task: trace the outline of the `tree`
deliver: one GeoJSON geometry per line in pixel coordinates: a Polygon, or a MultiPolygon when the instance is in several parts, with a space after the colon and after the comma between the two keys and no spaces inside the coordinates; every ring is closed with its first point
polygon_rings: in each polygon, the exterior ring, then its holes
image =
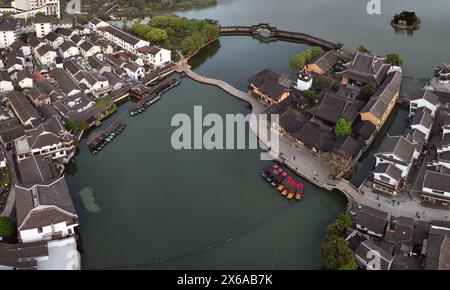
{"type": "Polygon", "coordinates": [[[150,41],[157,42],[161,42],[167,39],[168,39],[168,35],[166,31],[164,29],[154,28],[153,27],[146,35],[146,39],[150,41]]]}
{"type": "Polygon", "coordinates": [[[111,19],[110,15],[107,13],[103,11],[104,12],[101,12],[99,16],[101,20],[106,21],[110,21],[111,19]]]}
{"type": "Polygon", "coordinates": [[[14,234],[15,230],[15,226],[14,222],[10,218],[1,216],[3,217],[0,217],[0,237],[4,237],[7,238],[14,234]]]}
{"type": "Polygon", "coordinates": [[[401,59],[400,55],[397,53],[390,53],[386,55],[386,58],[388,62],[395,66],[402,66],[404,63],[403,59],[401,59]]]}
{"type": "Polygon", "coordinates": [[[376,85],[373,83],[369,83],[371,84],[367,84],[362,87],[358,95],[358,98],[362,100],[366,100],[370,98],[376,91],[376,85]]]}
{"type": "Polygon", "coordinates": [[[312,59],[316,57],[321,54],[324,50],[320,47],[316,46],[307,50],[300,54],[297,54],[291,57],[289,64],[292,69],[296,71],[302,70],[307,63],[312,59]]]}
{"type": "Polygon", "coordinates": [[[368,54],[372,52],[367,48],[367,47],[363,45],[359,45],[357,49],[358,52],[366,53],[368,54]]]}
{"type": "Polygon", "coordinates": [[[88,16],[85,14],[81,14],[76,16],[76,21],[81,24],[87,24],[89,21],[88,16]]]}
{"type": "Polygon", "coordinates": [[[350,123],[343,118],[340,118],[337,123],[335,129],[335,134],[337,138],[342,138],[347,136],[351,134],[351,127],[350,123]]]}
{"type": "Polygon", "coordinates": [[[299,71],[303,69],[305,65],[305,57],[301,54],[297,54],[293,56],[292,56],[289,62],[290,67],[295,71],[299,71]]]}
{"type": "Polygon", "coordinates": [[[352,226],[352,221],[350,217],[345,213],[341,213],[337,219],[327,227],[327,235],[341,236],[342,237],[346,234],[346,230],[352,226]]]}
{"type": "Polygon", "coordinates": [[[89,128],[89,124],[85,121],[82,121],[78,122],[74,119],[72,118],[68,118],[65,124],[66,131],[67,130],[73,132],[84,130],[86,130],[89,128]]]}
{"type": "Polygon", "coordinates": [[[305,98],[312,100],[316,100],[317,96],[316,92],[313,90],[308,90],[303,93],[303,94],[305,98]]]}
{"type": "Polygon", "coordinates": [[[314,77],[312,87],[315,91],[319,92],[329,88],[330,84],[330,80],[327,78],[323,76],[319,76],[315,78],[314,77]]]}
{"type": "Polygon", "coordinates": [[[340,83],[334,82],[331,88],[332,91],[336,93],[340,90],[340,85],[338,84],[340,83]]]}
{"type": "Polygon", "coordinates": [[[334,270],[357,270],[357,265],[355,259],[354,253],[349,247],[347,241],[340,237],[332,235],[327,235],[325,239],[320,248],[321,255],[324,260],[325,266],[327,269],[334,270]]]}

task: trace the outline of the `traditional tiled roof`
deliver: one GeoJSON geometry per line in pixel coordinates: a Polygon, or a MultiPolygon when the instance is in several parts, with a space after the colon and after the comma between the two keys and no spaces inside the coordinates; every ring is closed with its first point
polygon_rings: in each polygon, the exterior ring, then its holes
{"type": "Polygon", "coordinates": [[[63,176],[56,181],[48,185],[35,185],[29,188],[25,188],[20,186],[16,186],[16,212],[18,229],[19,231],[38,228],[64,222],[76,222],[78,218],[66,183],[63,176]]]}

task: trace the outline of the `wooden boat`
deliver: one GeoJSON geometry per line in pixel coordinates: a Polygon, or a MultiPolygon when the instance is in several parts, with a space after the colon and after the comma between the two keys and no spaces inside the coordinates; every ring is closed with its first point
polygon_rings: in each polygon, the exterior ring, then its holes
{"type": "Polygon", "coordinates": [[[289,193],[287,197],[288,199],[292,199],[294,197],[294,193],[290,192],[292,193],[289,193]]]}
{"type": "Polygon", "coordinates": [[[282,192],[283,197],[284,196],[287,196],[288,192],[288,190],[284,189],[282,192]]]}

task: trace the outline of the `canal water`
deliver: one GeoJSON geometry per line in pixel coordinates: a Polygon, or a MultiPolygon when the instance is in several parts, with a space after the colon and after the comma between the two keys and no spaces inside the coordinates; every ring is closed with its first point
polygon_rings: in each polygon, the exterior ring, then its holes
{"type": "MultiPolygon", "coordinates": [[[[271,163],[260,161],[258,150],[178,151],[171,148],[170,139],[174,128],[170,127],[171,118],[178,113],[193,114],[193,105],[203,105],[203,113],[234,114],[251,112],[246,104],[213,87],[199,84],[183,77],[182,84],[165,94],[161,100],[140,116],[130,118],[127,113],[130,103],[123,105],[107,123],[117,120],[125,121],[128,125],[124,132],[95,157],[88,152],[85,138],[80,145],[80,152],[77,156],[77,174],[66,177],[79,215],[83,251],[82,256],[83,268],[207,269],[320,269],[324,266],[319,254],[319,247],[326,225],[341,212],[346,202],[341,193],[324,191],[305,182],[305,196],[301,203],[290,204],[260,178],[259,172],[271,163]],[[102,210],[93,214],[85,209],[78,192],[88,187],[92,188],[96,203],[102,210]]],[[[436,35],[422,35],[422,30],[411,36],[394,33],[389,27],[386,15],[372,16],[366,15],[364,1],[323,1],[224,0],[218,7],[179,13],[188,17],[219,19],[224,24],[252,24],[265,21],[284,28],[306,32],[351,46],[364,43],[378,53],[395,50],[399,51],[406,60],[406,73],[418,78],[427,77],[435,64],[445,59],[445,52],[438,45],[431,53],[429,44],[445,42],[436,35]],[[362,9],[359,15],[355,15],[357,9],[362,9]]],[[[241,89],[246,89],[246,80],[255,73],[268,67],[282,73],[289,73],[288,58],[293,54],[307,50],[307,45],[279,42],[266,44],[248,37],[222,37],[199,54],[192,61],[192,65],[198,73],[224,80],[241,89]]],[[[442,10],[431,11],[418,1],[408,1],[408,8],[413,7],[423,19],[433,16],[433,20],[424,25],[423,31],[441,31],[449,23],[440,23],[442,10]]],[[[406,109],[397,108],[382,133],[400,134],[406,126],[406,109]]],[[[351,180],[356,184],[363,180],[373,164],[373,152],[382,140],[381,135],[375,140],[372,150],[362,158],[362,169],[351,180]]],[[[424,84],[421,80],[405,80],[403,92],[412,92],[424,84]]],[[[385,11],[401,10],[400,1],[382,2],[385,11]]]]}

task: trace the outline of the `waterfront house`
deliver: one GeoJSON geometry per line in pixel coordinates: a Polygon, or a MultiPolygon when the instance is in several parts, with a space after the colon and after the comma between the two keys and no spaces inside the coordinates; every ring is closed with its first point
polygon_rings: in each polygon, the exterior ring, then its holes
{"type": "Polygon", "coordinates": [[[73,157],[75,150],[74,136],[65,129],[59,116],[54,116],[35,128],[25,131],[25,135],[15,140],[14,144],[16,156],[19,161],[30,157],[30,156],[38,154],[44,157],[61,160],[66,163],[73,157]]]}
{"type": "Polygon", "coordinates": [[[430,90],[427,89],[423,90],[411,97],[410,102],[409,100],[410,106],[410,110],[409,108],[410,114],[408,115],[412,116],[414,115],[417,109],[424,107],[428,108],[431,112],[431,115],[434,117],[437,109],[439,105],[439,97],[434,93],[430,90]]]}
{"type": "Polygon", "coordinates": [[[421,132],[425,135],[425,140],[428,140],[431,132],[432,126],[434,121],[432,115],[432,111],[430,110],[426,107],[422,107],[418,109],[417,109],[411,123],[411,128],[417,130],[421,132]]]}
{"type": "Polygon", "coordinates": [[[9,104],[17,118],[18,118],[23,126],[28,127],[37,127],[40,123],[40,116],[38,112],[35,107],[31,104],[27,98],[22,92],[16,91],[11,91],[6,94],[6,97],[9,102],[9,104]]]}
{"type": "Polygon", "coordinates": [[[308,70],[313,72],[317,74],[323,75],[329,73],[331,70],[336,64],[338,62],[339,56],[338,52],[333,50],[329,50],[331,51],[326,51],[321,53],[320,55],[315,58],[306,66],[308,70]]]}
{"type": "Polygon", "coordinates": [[[278,83],[280,77],[281,76],[270,70],[267,69],[260,72],[254,76],[249,79],[250,88],[254,94],[258,96],[262,102],[267,103],[265,104],[273,105],[281,102],[285,99],[290,95],[290,90],[278,83]]]}
{"type": "Polygon", "coordinates": [[[64,37],[57,33],[52,31],[53,32],[49,32],[44,38],[44,41],[49,45],[53,47],[53,49],[57,49],[64,41],[64,37]]]}
{"type": "Polygon", "coordinates": [[[15,90],[14,89],[12,81],[9,75],[6,71],[0,71],[0,93],[11,91],[15,90]]]}
{"type": "Polygon", "coordinates": [[[356,222],[356,228],[370,235],[378,237],[383,237],[387,226],[389,214],[385,212],[378,209],[366,206],[363,205],[357,216],[356,222]]]}
{"type": "Polygon", "coordinates": [[[430,171],[430,170],[426,172],[422,188],[422,199],[426,202],[434,204],[440,204],[447,207],[450,203],[450,175],[438,172],[430,171]]]}
{"type": "Polygon", "coordinates": [[[310,89],[312,87],[313,79],[311,72],[307,67],[306,65],[297,75],[297,82],[295,88],[300,91],[306,91],[310,89]]]}
{"type": "Polygon", "coordinates": [[[365,121],[369,121],[373,123],[378,129],[382,126],[390,114],[395,105],[399,95],[401,85],[402,77],[402,73],[398,71],[394,71],[389,73],[381,85],[377,90],[375,94],[369,100],[361,111],[361,120],[365,121]]]}
{"type": "Polygon", "coordinates": [[[389,270],[391,267],[394,258],[393,255],[374,243],[373,241],[367,240],[361,243],[358,247],[355,252],[355,259],[359,266],[365,269],[370,270],[389,270]],[[381,268],[376,269],[378,263],[373,263],[375,258],[378,258],[380,262],[379,267],[381,268]]]}
{"type": "Polygon", "coordinates": [[[66,183],[64,177],[61,177],[54,182],[48,185],[36,185],[29,187],[24,187],[16,184],[16,202],[15,200],[18,235],[18,240],[25,243],[47,240],[53,240],[75,235],[75,229],[78,225],[78,217],[76,212],[66,183]]]}
{"type": "Polygon", "coordinates": [[[98,53],[101,53],[101,48],[97,45],[94,44],[89,41],[84,41],[80,44],[79,45],[80,51],[82,56],[86,58],[90,56],[92,56],[98,53]]]}
{"type": "Polygon", "coordinates": [[[69,58],[77,56],[80,54],[80,51],[78,47],[74,42],[70,40],[65,40],[59,47],[59,51],[63,58],[69,58]]]}
{"type": "Polygon", "coordinates": [[[402,178],[406,178],[413,164],[416,148],[415,144],[409,141],[403,136],[387,136],[383,141],[378,151],[375,155],[376,159],[376,166],[383,164],[391,164],[401,170],[401,174],[402,178]]]}
{"type": "Polygon", "coordinates": [[[346,68],[342,71],[337,73],[341,78],[341,84],[347,86],[351,86],[360,87],[366,84],[374,83],[378,86],[381,84],[392,66],[386,61],[386,59],[360,52],[357,52],[351,61],[343,65],[346,68]]]}

